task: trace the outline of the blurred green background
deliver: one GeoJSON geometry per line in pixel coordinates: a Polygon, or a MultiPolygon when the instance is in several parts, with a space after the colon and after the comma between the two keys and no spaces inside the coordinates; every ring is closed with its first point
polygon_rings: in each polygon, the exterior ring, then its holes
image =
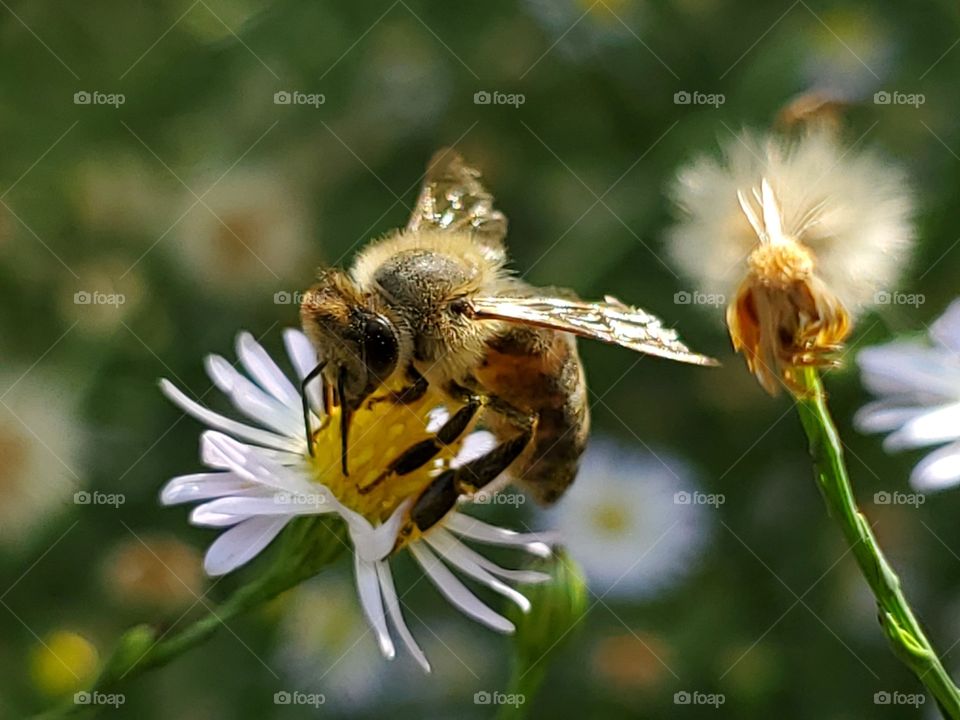
{"type": "MultiPolygon", "coordinates": [[[[918,307],[887,307],[861,321],[852,346],[924,329],[957,292],[955,203],[960,187],[959,7],[949,2],[793,2],[554,0],[444,4],[413,0],[380,3],[280,0],[265,8],[249,0],[62,3],[3,0],[0,4],[0,632],[0,717],[20,718],[51,705],[133,622],[187,620],[240,585],[256,564],[211,586],[198,565],[215,532],[188,527],[185,508],[161,509],[156,495],[167,478],[198,470],[196,423],[180,416],[157,392],[157,377],[169,377],[221,410],[201,367],[204,353],[233,354],[234,335],[245,328],[279,354],[281,329],[299,322],[289,295],[310,284],[316,265],[345,262],[360,244],[406,222],[426,160],[440,146],[453,144],[480,169],[510,221],[509,242],[517,271],[533,283],[570,286],[587,297],[610,293],[659,313],[697,349],[721,357],[725,366],[713,372],[637,357],[614,348],[583,344],[597,434],[608,436],[579,481],[580,497],[603,497],[611,474],[633,466],[603,461],[603,452],[635,454],[652,475],[649,450],[684,462],[691,487],[725,496],[722,506],[701,508],[676,542],[661,542],[642,520],[677,510],[667,480],[630,476],[641,505],[627,508],[640,529],[627,536],[586,521],[568,538],[572,550],[609,542],[611,556],[629,554],[634,582],[605,597],[601,582],[573,639],[544,660],[550,669],[533,717],[932,718],[935,709],[876,705],[875,692],[918,692],[918,685],[884,645],[869,594],[812,484],[800,427],[787,399],[769,400],[730,351],[718,310],[677,303],[675,293],[694,290],[664,262],[663,236],[673,214],[664,193],[680,165],[744,127],[768,128],[784,103],[810,88],[826,88],[853,103],[845,119],[849,141],[876,147],[910,170],[919,200],[919,248],[902,288],[925,297],[918,307]],[[922,106],[874,104],[872,95],[883,90],[924,94],[922,106]],[[722,707],[677,705],[675,692],[723,693],[722,707]],[[114,505],[75,503],[75,491],[121,494],[114,505]],[[476,104],[481,91],[523,95],[523,104],[476,104]],[[719,105],[677,103],[677,92],[723,94],[719,105]],[[312,104],[276,104],[275,92],[324,95],[312,104]]],[[[331,717],[488,717],[493,708],[473,703],[474,692],[506,689],[510,642],[458,615],[424,582],[408,596],[412,625],[438,670],[425,678],[406,657],[382,661],[360,619],[348,569],[344,564],[168,667],[130,684],[124,707],[105,716],[185,719],[331,717]],[[321,709],[274,704],[274,692],[324,692],[321,709]]],[[[858,493],[934,641],[960,674],[960,494],[931,495],[920,508],[874,504],[878,490],[903,490],[916,455],[886,457],[876,439],[856,435],[849,421],[865,397],[851,363],[827,379],[858,493]]],[[[527,505],[486,513],[507,526],[549,527],[554,518],[527,505]]],[[[398,583],[411,587],[420,571],[401,558],[398,583]]]]}

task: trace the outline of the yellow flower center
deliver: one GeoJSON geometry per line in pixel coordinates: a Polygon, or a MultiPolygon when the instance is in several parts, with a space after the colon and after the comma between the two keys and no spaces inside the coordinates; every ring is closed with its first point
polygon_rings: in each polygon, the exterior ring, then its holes
{"type": "Polygon", "coordinates": [[[620,505],[609,503],[598,506],[594,509],[593,516],[594,525],[602,532],[607,535],[612,537],[620,535],[626,530],[629,525],[629,515],[627,509],[620,505]]]}
{"type": "Polygon", "coordinates": [[[408,404],[395,403],[389,393],[374,395],[353,415],[348,437],[348,476],[343,476],[341,464],[340,407],[333,407],[323,427],[314,432],[312,465],[317,481],[327,486],[340,502],[362,515],[375,524],[385,521],[404,500],[418,496],[458,453],[469,430],[455,442],[442,448],[435,458],[420,468],[404,475],[386,473],[387,466],[415,444],[433,436],[426,430],[431,411],[440,406],[451,406],[450,399],[430,388],[421,399],[408,404]]]}

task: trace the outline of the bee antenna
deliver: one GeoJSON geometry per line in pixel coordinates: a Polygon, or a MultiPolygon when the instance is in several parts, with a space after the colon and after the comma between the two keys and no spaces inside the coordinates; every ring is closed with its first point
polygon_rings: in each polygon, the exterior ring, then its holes
{"type": "Polygon", "coordinates": [[[348,463],[348,439],[349,429],[352,418],[352,411],[345,399],[345,391],[346,369],[342,367],[338,373],[337,386],[337,391],[339,396],[341,413],[340,421],[341,441],[341,461],[342,473],[345,477],[349,476],[348,463]]]}

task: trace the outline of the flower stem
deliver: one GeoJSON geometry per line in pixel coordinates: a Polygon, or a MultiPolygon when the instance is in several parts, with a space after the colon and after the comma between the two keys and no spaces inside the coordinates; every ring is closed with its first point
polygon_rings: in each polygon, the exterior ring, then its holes
{"type": "Polygon", "coordinates": [[[816,369],[807,367],[803,373],[801,383],[805,392],[797,397],[800,419],[807,435],[817,481],[831,516],[838,522],[856,560],[876,599],[881,625],[895,653],[913,672],[937,700],[943,714],[953,720],[960,720],[960,692],[946,671],[915,616],[902,590],[900,580],[884,555],[865,517],[858,509],[846,468],[839,436],[828,410],[823,385],[816,369]]]}
{"type": "MultiPolygon", "coordinates": [[[[214,635],[218,629],[229,621],[260,606],[318,573],[346,548],[345,530],[341,521],[324,518],[301,518],[288,525],[281,538],[279,550],[272,566],[256,579],[240,588],[221,604],[177,632],[163,631],[155,626],[143,624],[132,627],[121,636],[112,654],[103,665],[97,678],[85,691],[104,695],[117,694],[126,683],[149,670],[164,666],[214,635]]],[[[72,697],[63,704],[39,716],[35,720],[52,720],[84,714],[95,716],[104,705],[76,703],[72,697]]]]}

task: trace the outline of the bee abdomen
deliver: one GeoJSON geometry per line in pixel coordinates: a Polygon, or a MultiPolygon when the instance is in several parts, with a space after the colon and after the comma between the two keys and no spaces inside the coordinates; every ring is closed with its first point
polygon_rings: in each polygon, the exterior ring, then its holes
{"type": "MultiPolygon", "coordinates": [[[[542,504],[553,504],[575,479],[581,455],[585,450],[589,428],[589,411],[584,373],[573,336],[555,331],[523,327],[514,328],[491,342],[485,362],[477,372],[477,377],[487,390],[521,410],[537,416],[535,432],[529,447],[509,469],[513,479],[542,504]]],[[[490,422],[495,432],[502,437],[511,432],[506,421],[498,418],[490,422]]]]}

